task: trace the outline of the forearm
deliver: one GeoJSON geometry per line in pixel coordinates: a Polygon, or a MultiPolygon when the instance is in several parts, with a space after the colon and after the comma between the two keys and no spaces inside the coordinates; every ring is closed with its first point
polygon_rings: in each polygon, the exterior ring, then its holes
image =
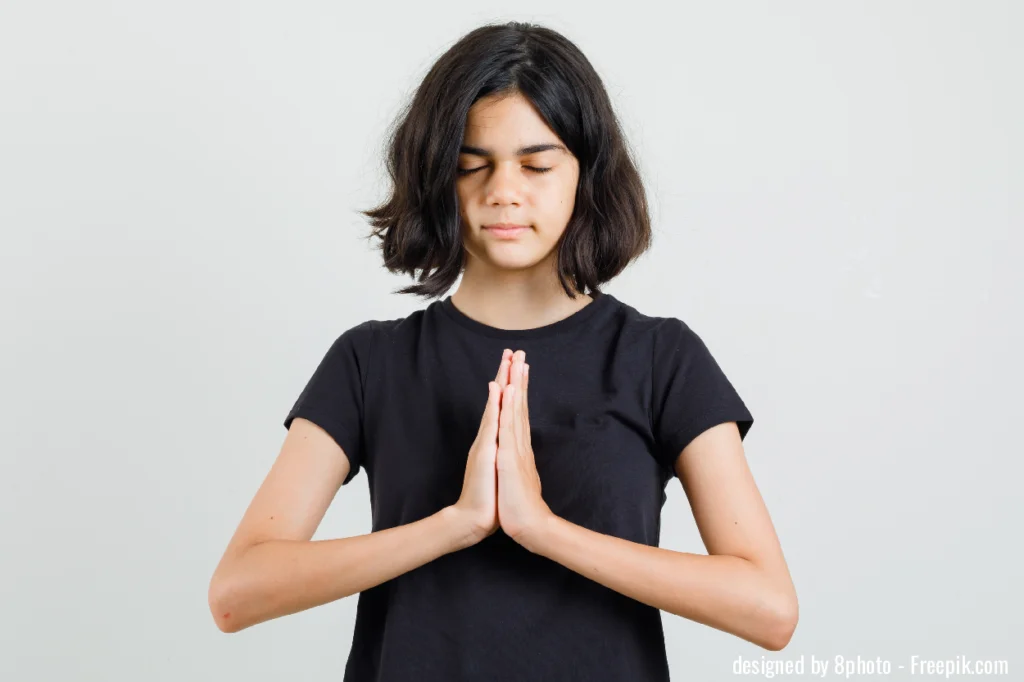
{"type": "Polygon", "coordinates": [[[609,588],[646,604],[735,635],[769,650],[777,650],[786,646],[795,626],[796,612],[795,595],[784,585],[756,565],[742,558],[723,555],[701,555],[654,547],[593,531],[553,515],[530,542],[527,548],[609,588]]]}
{"type": "Polygon", "coordinates": [[[374,587],[448,553],[467,547],[475,542],[470,530],[453,508],[447,507],[430,516],[409,524],[352,537],[315,541],[271,540],[248,547],[226,570],[220,586],[211,590],[211,608],[218,627],[225,632],[234,632],[268,620],[312,608],[374,587]]]}

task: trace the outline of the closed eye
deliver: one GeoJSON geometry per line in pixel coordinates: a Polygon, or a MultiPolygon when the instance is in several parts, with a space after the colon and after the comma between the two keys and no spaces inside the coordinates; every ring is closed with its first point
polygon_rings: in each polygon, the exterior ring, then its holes
{"type": "MultiPolygon", "coordinates": [[[[486,166],[482,166],[477,168],[467,169],[457,169],[457,175],[463,176],[472,173],[476,171],[488,167],[486,166]]],[[[542,168],[529,166],[524,166],[526,169],[536,173],[544,173],[553,169],[549,167],[547,168],[542,168]]]]}

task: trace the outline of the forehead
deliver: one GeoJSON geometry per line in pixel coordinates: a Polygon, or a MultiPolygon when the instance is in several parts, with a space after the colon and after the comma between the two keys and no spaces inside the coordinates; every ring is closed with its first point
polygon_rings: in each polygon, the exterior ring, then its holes
{"type": "Polygon", "coordinates": [[[499,152],[512,152],[524,145],[534,145],[544,143],[558,144],[559,140],[530,102],[521,94],[484,98],[474,103],[468,113],[465,129],[464,139],[466,143],[493,149],[499,152]]]}

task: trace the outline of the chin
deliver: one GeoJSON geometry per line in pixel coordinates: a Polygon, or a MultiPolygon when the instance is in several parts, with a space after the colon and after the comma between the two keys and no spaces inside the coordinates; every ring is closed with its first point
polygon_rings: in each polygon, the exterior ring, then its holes
{"type": "Polygon", "coordinates": [[[489,253],[488,258],[491,265],[496,268],[510,270],[521,270],[530,268],[535,266],[541,259],[534,254],[524,253],[520,254],[498,253],[500,254],[489,253]]]}
{"type": "Polygon", "coordinates": [[[494,268],[512,271],[532,268],[537,266],[554,252],[554,244],[549,249],[535,241],[524,242],[520,240],[497,241],[473,240],[473,242],[467,242],[467,246],[471,243],[468,256],[479,260],[494,268]]]}
{"type": "Polygon", "coordinates": [[[485,258],[492,267],[509,270],[520,270],[534,267],[544,258],[544,254],[534,249],[526,248],[522,245],[508,244],[506,245],[494,246],[484,249],[485,258]]]}

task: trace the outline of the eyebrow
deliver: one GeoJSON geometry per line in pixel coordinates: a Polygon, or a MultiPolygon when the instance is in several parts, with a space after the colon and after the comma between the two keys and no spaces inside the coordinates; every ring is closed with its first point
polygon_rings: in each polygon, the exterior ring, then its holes
{"type": "MultiPolygon", "coordinates": [[[[529,145],[520,148],[515,151],[516,156],[523,156],[550,150],[556,150],[568,153],[567,148],[561,144],[551,143],[529,145]]],[[[466,145],[460,146],[460,153],[483,157],[489,157],[493,156],[493,150],[484,148],[466,145]]]]}

